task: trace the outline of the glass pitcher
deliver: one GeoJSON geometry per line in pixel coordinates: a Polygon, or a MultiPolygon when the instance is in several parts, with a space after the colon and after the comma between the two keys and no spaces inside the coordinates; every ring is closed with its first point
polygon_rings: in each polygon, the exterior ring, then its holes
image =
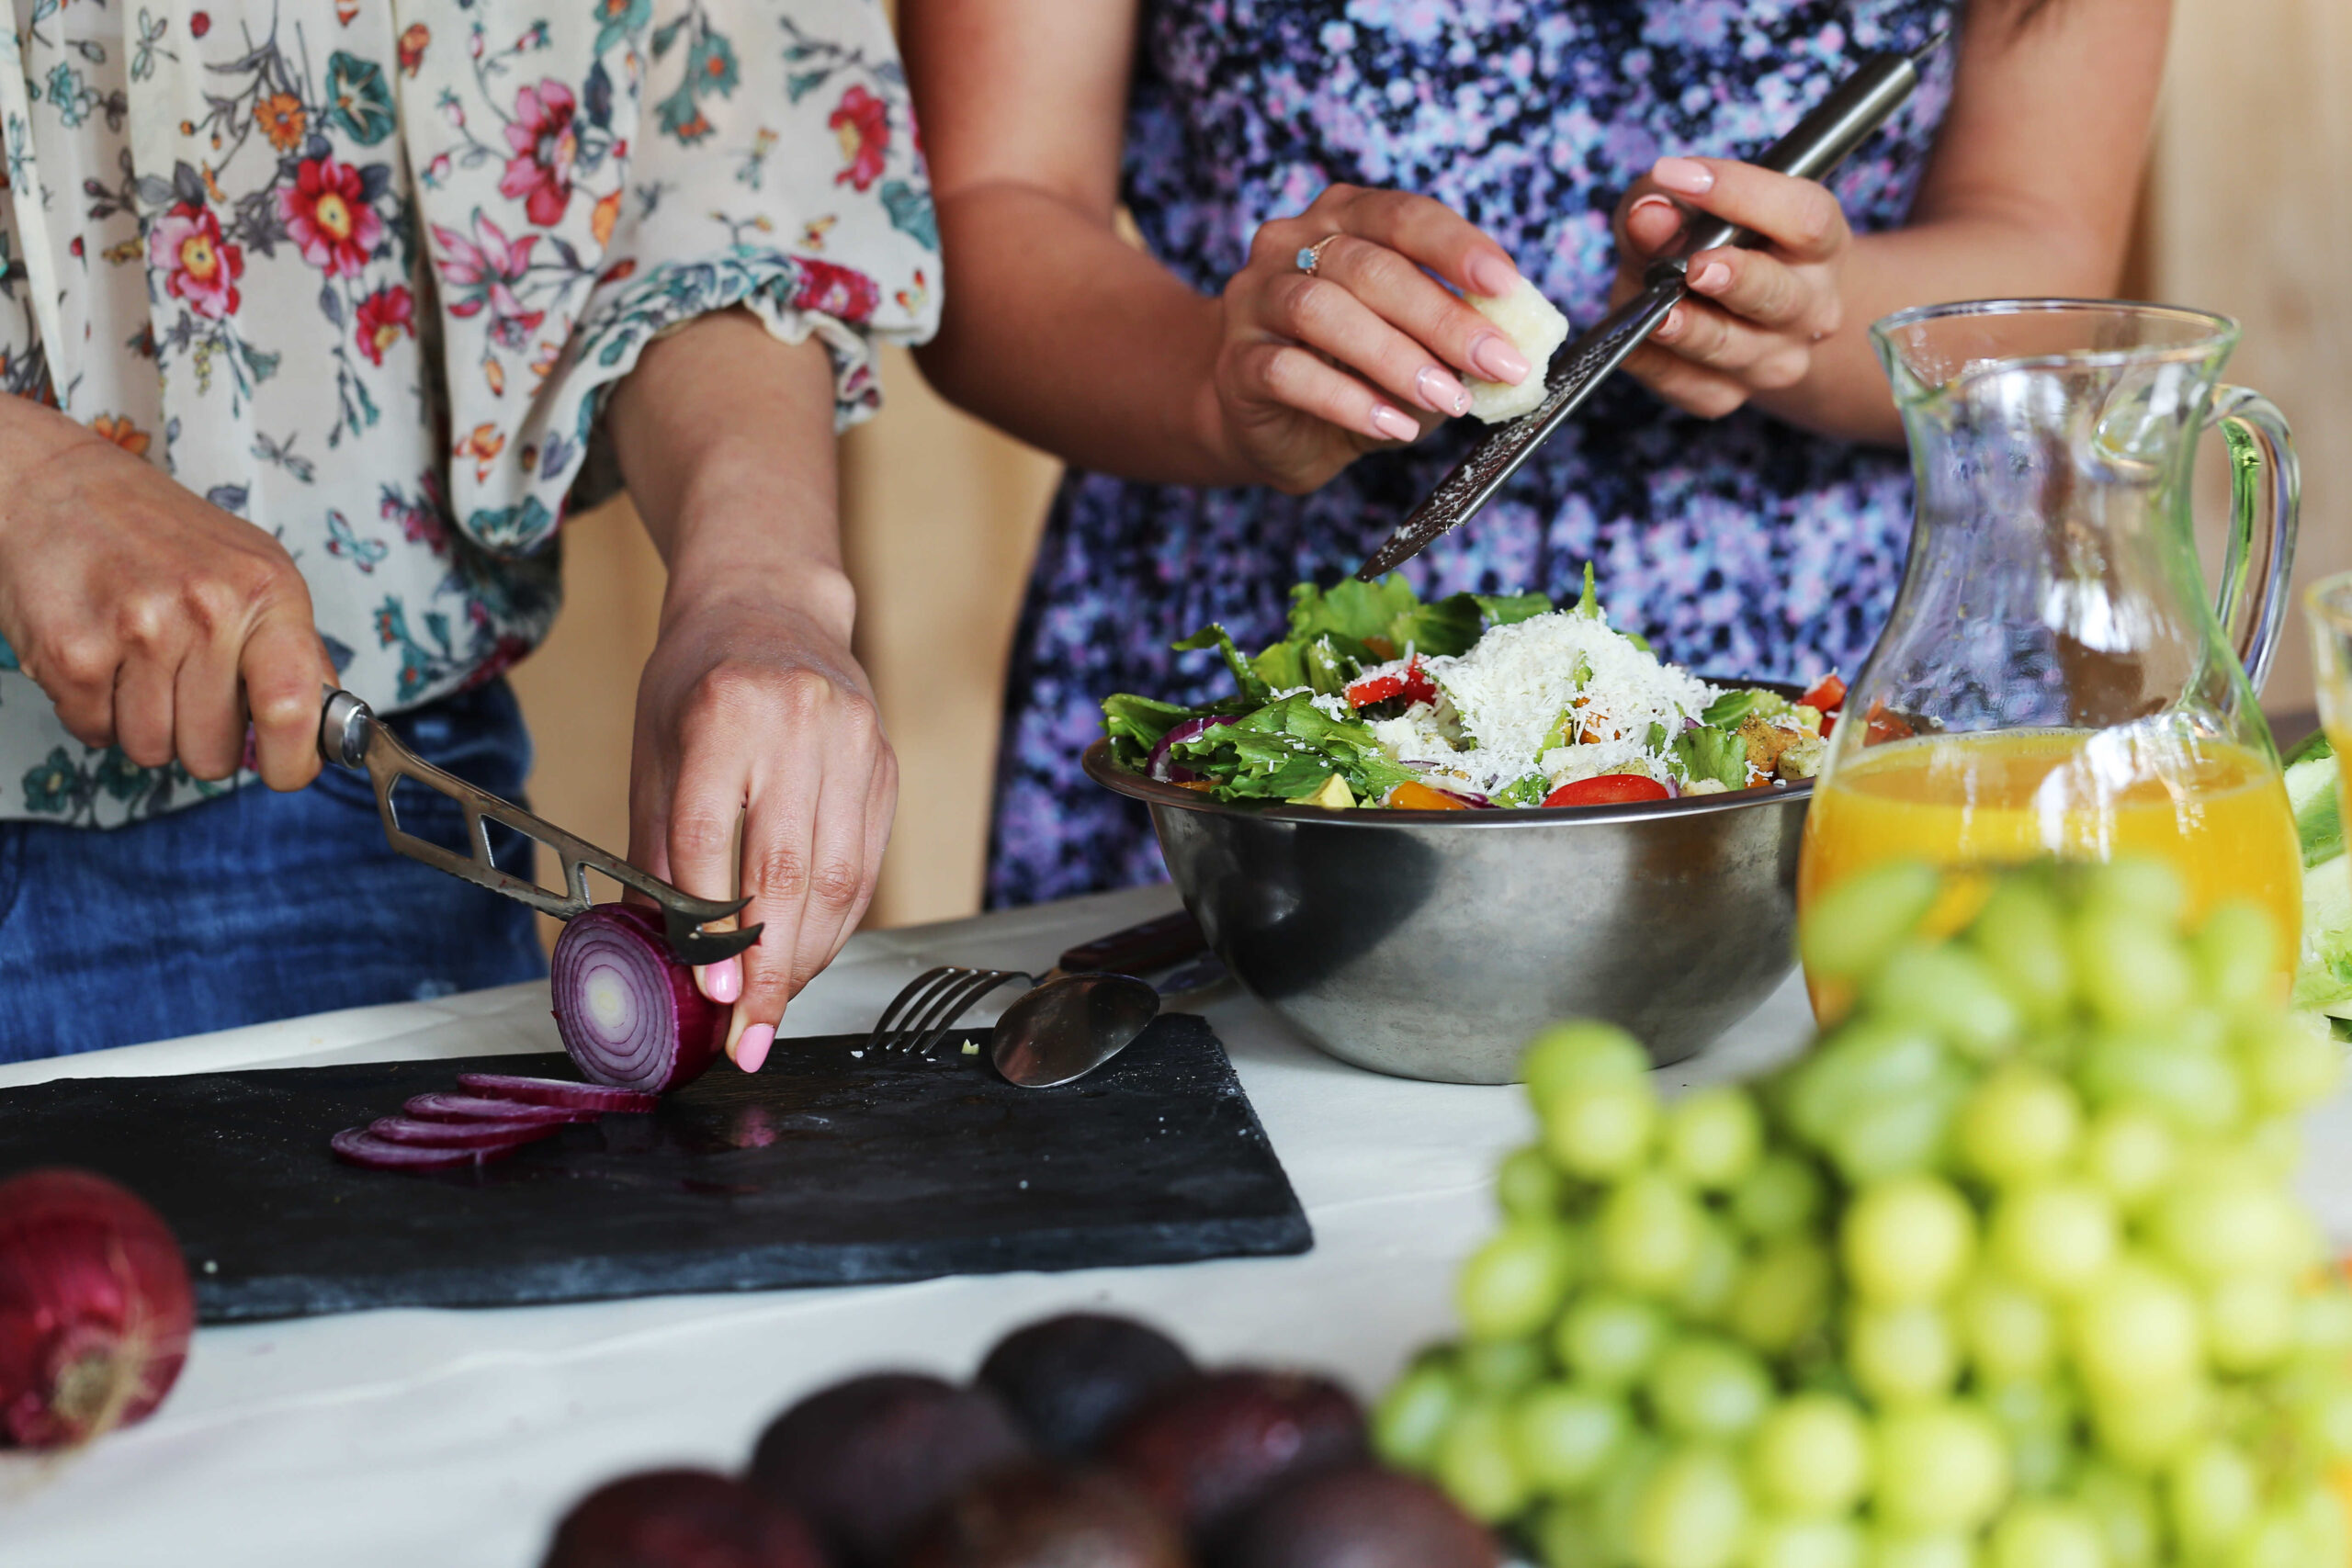
{"type": "MultiPolygon", "coordinates": [[[[2218,380],[2239,333],[2231,320],[2187,309],[2054,299],[1943,305],[1898,312],[1871,329],[1905,428],[1917,493],[1910,555],[1887,627],[1849,690],[1809,810],[1799,874],[1799,906],[1860,869],[1899,856],[1960,868],[2049,856],[2101,860],[2130,853],[2166,858],[2181,872],[2199,909],[2225,897],[2255,898],[2271,911],[2291,956],[2301,923],[2301,859],[2274,744],[2256,700],[2285,613],[2298,511],[2296,465],[2286,423],[2267,400],[2218,380]],[[2197,559],[2188,498],[2198,434],[2218,423],[2233,460],[2233,510],[2217,604],[2197,559]]],[[[1973,895],[1962,878],[1932,920],[1957,926],[1973,895]]]]}

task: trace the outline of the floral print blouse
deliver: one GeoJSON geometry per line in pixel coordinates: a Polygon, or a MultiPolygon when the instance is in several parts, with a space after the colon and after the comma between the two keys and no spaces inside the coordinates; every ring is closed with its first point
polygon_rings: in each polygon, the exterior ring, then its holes
{"type": "MultiPolygon", "coordinates": [[[[537,644],[558,607],[557,532],[568,507],[600,500],[616,482],[596,432],[603,399],[651,338],[706,311],[743,306],[789,343],[817,334],[831,354],[842,423],[876,406],[872,339],[921,340],[937,321],[937,235],[901,71],[876,0],[15,0],[14,32],[0,33],[6,200],[0,202],[0,389],[45,400],[285,543],[308,581],[321,633],[347,688],[390,712],[489,680],[537,644]]],[[[0,643],[0,817],[111,827],[226,790],[75,742],[0,643]]]]}

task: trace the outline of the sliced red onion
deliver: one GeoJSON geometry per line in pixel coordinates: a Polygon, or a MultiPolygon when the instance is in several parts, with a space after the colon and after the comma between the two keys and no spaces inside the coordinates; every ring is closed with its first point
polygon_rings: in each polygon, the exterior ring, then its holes
{"type": "Polygon", "coordinates": [[[472,1121],[459,1122],[430,1121],[402,1116],[379,1118],[365,1130],[369,1135],[388,1142],[441,1148],[481,1148],[526,1143],[552,1135],[566,1123],[544,1120],[472,1121]]]}
{"type": "Polygon", "coordinates": [[[1147,758],[1146,775],[1157,782],[1169,783],[1197,782],[1203,774],[1167,761],[1173,745],[1192,740],[1214,727],[1237,722],[1236,716],[1216,715],[1188,719],[1172,726],[1154,747],[1147,758]]]}
{"type": "Polygon", "coordinates": [[[598,1112],[559,1107],[526,1105],[522,1102],[468,1096],[437,1091],[413,1097],[401,1108],[409,1117],[425,1121],[454,1122],[479,1121],[526,1121],[553,1124],[596,1120],[598,1112]]]}
{"type": "Polygon", "coordinates": [[[732,1010],[706,998],[695,984],[692,967],[678,959],[666,940],[658,913],[634,906],[605,903],[571,919],[557,941],[551,959],[550,988],[555,1020],[567,1052],[584,1077],[596,1083],[655,1095],[682,1087],[702,1074],[721,1053],[732,1010]]]}
{"type": "Polygon", "coordinates": [[[654,1095],[601,1085],[549,1078],[481,1073],[460,1073],[457,1080],[461,1087],[485,1097],[529,1104],[607,1112],[650,1112],[660,1102],[654,1095]]]}
{"type": "Polygon", "coordinates": [[[1658,781],[1667,791],[1667,797],[1670,799],[1679,798],[1682,792],[1680,787],[1672,776],[1669,774],[1660,777],[1658,781]]]}
{"type": "Polygon", "coordinates": [[[338,1132],[331,1140],[331,1147],[337,1157],[366,1168],[424,1171],[477,1165],[509,1155],[521,1145],[512,1143],[479,1148],[458,1148],[396,1143],[375,1136],[365,1129],[352,1128],[338,1132]]]}

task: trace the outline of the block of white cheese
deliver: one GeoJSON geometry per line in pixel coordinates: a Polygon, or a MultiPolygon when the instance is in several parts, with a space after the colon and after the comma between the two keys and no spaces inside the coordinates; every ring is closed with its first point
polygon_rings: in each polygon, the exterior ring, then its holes
{"type": "Polygon", "coordinates": [[[1513,343],[1532,367],[1525,378],[1516,386],[1465,376],[1464,384],[1471,397],[1470,412],[1491,424],[1521,416],[1537,407],[1545,396],[1544,374],[1552,357],[1568,337],[1568,320],[1529,281],[1522,277],[1510,293],[1496,297],[1468,296],[1468,303],[1496,325],[1513,343]]]}

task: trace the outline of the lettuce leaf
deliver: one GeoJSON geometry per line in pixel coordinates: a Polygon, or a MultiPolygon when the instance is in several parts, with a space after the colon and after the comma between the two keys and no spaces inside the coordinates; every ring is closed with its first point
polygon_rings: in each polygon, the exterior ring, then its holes
{"type": "Polygon", "coordinates": [[[1509,596],[1472,595],[1490,628],[1515,624],[1552,611],[1554,606],[1546,595],[1540,592],[1525,592],[1509,596]]]}
{"type": "Polygon", "coordinates": [[[1296,799],[1313,792],[1336,773],[1360,799],[1378,799],[1414,773],[1390,761],[1367,726],[1358,721],[1334,719],[1316,706],[1308,693],[1298,693],[1263,706],[1233,724],[1216,727],[1170,749],[1170,760],[1208,777],[1221,798],[1296,799]]]}
{"type": "Polygon", "coordinates": [[[1184,720],[1201,716],[1201,711],[1130,694],[1116,694],[1103,700],[1103,726],[1114,761],[1131,771],[1142,772],[1151,750],[1170,729],[1184,720]]]}
{"type": "Polygon", "coordinates": [[[1455,656],[1468,651],[1485,630],[1483,613],[1475,596],[1465,592],[1416,606],[1395,616],[1383,633],[1400,658],[1409,648],[1426,656],[1455,656]]]}
{"type": "Polygon", "coordinates": [[[1394,573],[1370,584],[1349,577],[1328,590],[1317,589],[1312,582],[1302,582],[1291,589],[1287,640],[1309,640],[1317,636],[1333,633],[1360,648],[1370,637],[1385,635],[1390,625],[1400,615],[1417,607],[1419,602],[1408,581],[1394,573]]]}
{"type": "Polygon", "coordinates": [[[1192,651],[1214,647],[1218,649],[1235,678],[1240,696],[1253,707],[1272,701],[1273,689],[1247,659],[1241,656],[1226,629],[1221,624],[1212,623],[1209,626],[1170,646],[1175,651],[1192,651]]]}

